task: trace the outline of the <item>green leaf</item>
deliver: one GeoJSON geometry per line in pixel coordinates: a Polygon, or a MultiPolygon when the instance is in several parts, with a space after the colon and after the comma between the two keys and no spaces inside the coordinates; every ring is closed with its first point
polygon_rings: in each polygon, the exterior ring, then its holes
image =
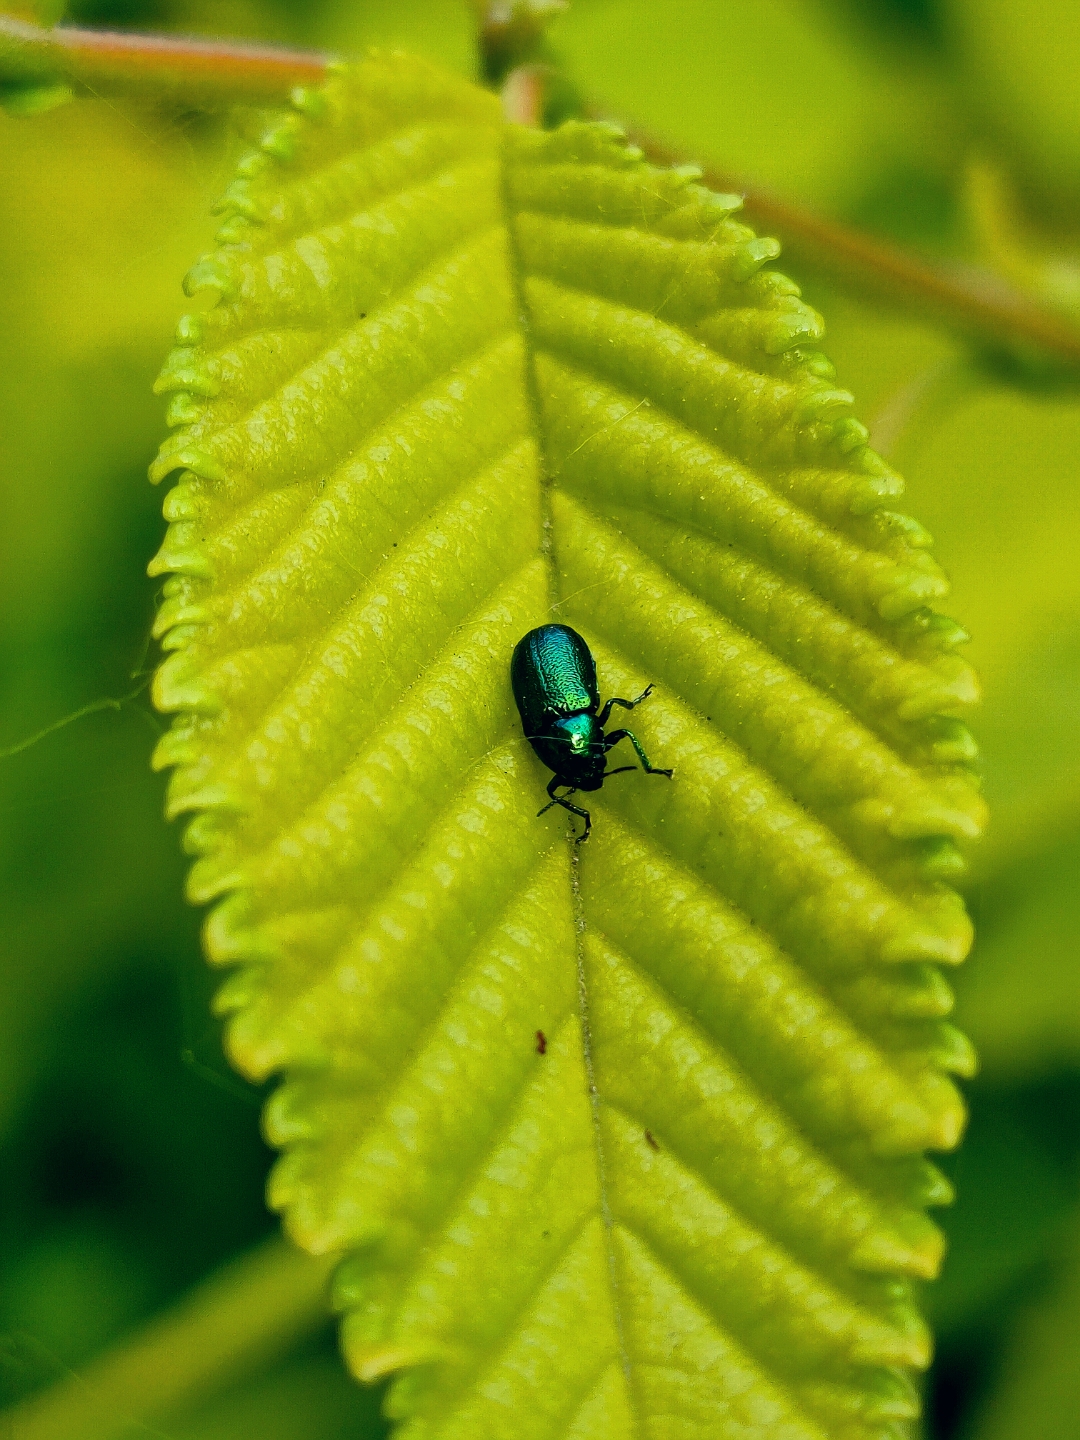
{"type": "Polygon", "coordinates": [[[1049,1440],[1068,1440],[1075,1431],[1075,1419],[1080,1398],[1080,1382],[1077,1375],[1075,1340],[1080,1319],[1080,1245],[1077,1238],[1077,1219],[1075,1212],[1061,1235],[1050,1279],[1020,1310],[1017,1321],[1003,1344],[1004,1352],[989,1392],[983,1397],[970,1432],[975,1440],[1008,1440],[1019,1434],[1034,1434],[1049,1440]]]}
{"type": "Polygon", "coordinates": [[[157,757],[173,767],[169,814],[190,814],[191,899],[212,905],[205,934],[212,962],[238,966],[219,993],[235,1064],[252,1078],[286,1074],[267,1110],[266,1133],[282,1148],[270,1195],[303,1247],[348,1253],[336,1284],[347,1362],[366,1381],[399,1371],[388,1401],[406,1437],[889,1437],[918,1409],[908,1372],[930,1356],[912,1286],[937,1271],[941,1236],[922,1211],[949,1189],[921,1152],[957,1142],[964,1110],[946,1071],[971,1073],[970,1047],[944,1020],[953,1000],[935,965],[964,958],[970,925],[949,883],[982,819],[961,712],[976,698],[972,673],[952,652],[964,632],[927,608],[947,592],[921,527],[888,509],[901,483],[873,453],[817,344],[822,324],[788,280],[761,267],[778,252],[731,217],[739,201],[703,190],[694,171],[657,172],[607,126],[572,124],[550,135],[504,126],[494,99],[421,63],[394,56],[343,72],[273,129],[227,193],[219,250],[193,267],[186,287],[218,303],[184,320],[160,380],[176,426],[151,475],[183,471],[164,508],[172,526],[151,572],[170,573],[157,626],[170,655],[156,677],[157,704],[179,714],[157,757]],[[523,740],[508,684],[509,655],[525,630],[558,617],[591,643],[606,695],[657,688],[633,719],[646,752],[675,777],[618,776],[593,797],[594,837],[578,848],[559,809],[537,818],[548,775],[523,740]]]}
{"type": "Polygon", "coordinates": [[[10,114],[21,117],[33,117],[47,112],[74,99],[74,91],[64,83],[50,85],[0,85],[0,106],[10,114]]]}
{"type": "Polygon", "coordinates": [[[1062,844],[1037,852],[1023,863],[995,877],[981,904],[978,957],[958,994],[964,1021],[979,1045],[985,1072],[997,1084],[1028,1081],[1054,1073],[1075,1070],[1080,1059],[1080,979],[1075,961],[1079,900],[1073,885],[1080,856],[1080,837],[1074,832],[1062,844]]]}

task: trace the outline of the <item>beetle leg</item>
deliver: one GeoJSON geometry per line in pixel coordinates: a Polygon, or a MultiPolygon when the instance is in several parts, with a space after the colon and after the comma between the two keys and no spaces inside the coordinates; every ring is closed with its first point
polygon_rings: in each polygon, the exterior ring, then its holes
{"type": "Polygon", "coordinates": [[[663,775],[671,778],[673,773],[672,769],[665,769],[652,766],[635,735],[629,730],[615,730],[605,737],[605,749],[609,750],[622,739],[630,740],[646,773],[663,775]]]}
{"type": "Polygon", "coordinates": [[[576,787],[567,787],[567,794],[563,796],[555,796],[554,791],[559,785],[568,785],[557,776],[553,776],[547,787],[547,793],[553,798],[537,813],[538,818],[555,805],[559,806],[585,820],[585,829],[581,836],[576,837],[576,843],[580,843],[587,839],[591,830],[591,817],[589,812],[583,808],[570,804],[568,797],[576,792],[576,787]]]}
{"type": "Polygon", "coordinates": [[[578,845],[588,839],[591,829],[591,817],[588,810],[568,803],[566,797],[560,797],[556,802],[566,810],[585,819],[585,828],[582,834],[574,838],[578,845]]]}
{"type": "Polygon", "coordinates": [[[628,700],[618,697],[613,697],[607,701],[598,717],[599,724],[603,727],[607,724],[613,706],[617,705],[630,710],[643,701],[652,691],[654,687],[651,682],[642,693],[633,700],[628,700]]]}
{"type": "Polygon", "coordinates": [[[576,787],[568,786],[568,782],[562,781],[557,775],[553,775],[546,788],[547,793],[551,798],[548,804],[543,807],[537,814],[537,819],[557,804],[562,804],[562,800],[553,793],[559,785],[567,786],[567,795],[576,793],[576,787]]]}

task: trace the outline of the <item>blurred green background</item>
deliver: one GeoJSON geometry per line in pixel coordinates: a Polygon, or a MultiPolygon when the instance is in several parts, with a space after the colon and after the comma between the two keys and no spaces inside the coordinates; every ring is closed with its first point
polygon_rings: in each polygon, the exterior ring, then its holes
{"type": "MultiPolygon", "coordinates": [[[[0,113],[0,486],[0,750],[95,700],[127,697],[0,761],[0,1405],[68,1373],[271,1228],[261,1194],[270,1156],[258,1137],[258,1097],[222,1063],[194,916],[180,901],[184,860],[160,818],[163,782],[147,769],[158,722],[144,692],[156,588],[143,574],[164,527],[144,470],[164,426],[150,387],[183,306],[178,280],[213,234],[208,208],[225,184],[239,144],[225,120],[101,98],[21,121],[0,113]]],[[[941,1343],[927,1398],[932,1440],[1075,1437],[1080,1367],[1080,985],[1074,937],[1080,913],[1080,399],[907,314],[882,309],[801,267],[795,255],[786,264],[828,320],[828,349],[869,424],[909,475],[909,507],[933,532],[987,690],[980,730],[995,828],[975,860],[969,898],[981,929],[977,952],[960,978],[960,1017],[983,1053],[966,1147],[945,1163],[958,1186],[945,1278],[927,1294],[941,1343]]],[[[580,91],[668,136],[687,151],[806,205],[944,260],[985,260],[964,192],[973,159],[1006,178],[1032,271],[1066,298],[1080,289],[1080,9],[1070,0],[588,0],[575,0],[551,40],[580,91]]],[[[472,71],[470,14],[459,0],[76,0],[67,17],[77,23],[240,35],[355,52],[370,43],[397,44],[472,71]]],[[[384,1433],[375,1395],[357,1390],[339,1373],[330,1333],[162,1432],[178,1440],[355,1440],[384,1433]]]]}

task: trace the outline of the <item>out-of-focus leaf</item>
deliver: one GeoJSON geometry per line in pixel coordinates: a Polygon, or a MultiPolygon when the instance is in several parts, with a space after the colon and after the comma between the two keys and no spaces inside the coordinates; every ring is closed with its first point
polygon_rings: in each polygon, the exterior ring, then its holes
{"type": "Polygon", "coordinates": [[[171,574],[157,626],[171,654],[155,682],[158,704],[181,714],[158,751],[192,853],[191,897],[216,904],[206,930],[211,959],[241,966],[221,991],[234,1058],[250,1076],[288,1072],[268,1111],[268,1133],[287,1148],[271,1191],[304,1246],[354,1252],[339,1276],[346,1356],[362,1379],[405,1370],[390,1398],[408,1436],[621,1436],[633,1422],[674,1435],[709,1433],[870,1440],[916,1412],[906,1370],[929,1355],[910,1286],[937,1269],[940,1240],[920,1209],[948,1190],[919,1152],[956,1143],[964,1112],[946,1071],[970,1072],[970,1049],[943,1018],[952,1000],[933,962],[963,959],[970,928],[949,883],[982,819],[961,712],[976,695],[970,669],[951,652],[963,632],[928,609],[947,589],[919,526],[887,508],[900,483],[873,453],[815,343],[822,325],[789,281],[761,268],[777,251],[730,217],[738,202],[646,165],[603,126],[570,126],[551,136],[504,127],[493,99],[421,64],[391,58],[348,73],[270,132],[227,193],[220,249],[192,269],[186,285],[221,302],[184,320],[160,380],[176,427],[151,474],[184,473],[165,503],[171,529],[153,571],[171,574]],[[658,683],[638,723],[645,749],[677,779],[613,783],[595,798],[598,827],[585,854],[567,846],[559,815],[535,818],[545,776],[521,738],[508,689],[508,656],[524,630],[554,616],[580,627],[597,655],[604,689],[629,696],[658,683]]]}
{"type": "Polygon", "coordinates": [[[65,84],[49,85],[0,85],[0,109],[15,117],[26,118],[39,116],[74,99],[74,92],[65,84]]]}
{"type": "Polygon", "coordinates": [[[980,935],[976,955],[960,986],[960,1013],[978,1044],[984,1067],[997,1081],[1031,1078],[1076,1067],[1080,1059],[1080,842],[1076,835],[1048,854],[1038,854],[1009,873],[997,876],[979,906],[980,935]]]}
{"type": "Polygon", "coordinates": [[[1059,248],[1056,254],[1049,250],[1048,243],[1026,233],[1017,201],[999,168],[982,159],[969,163],[965,189],[966,211],[984,260],[999,275],[1037,296],[1042,303],[1056,308],[1075,322],[1080,323],[1080,258],[1075,249],[1070,253],[1059,248]]]}
{"type": "Polygon", "coordinates": [[[1008,869],[1023,856],[1044,850],[1072,831],[1080,814],[1080,704],[1073,663],[1080,637],[1080,511],[1075,502],[1076,455],[1080,452],[1080,410],[1066,399],[1040,398],[989,388],[941,419],[920,448],[911,485],[922,515],[935,537],[948,545],[955,595],[972,635],[971,654],[984,681],[986,701],[979,732],[987,771],[987,792],[995,818],[979,867],[984,876],[1008,869]],[[1028,448],[1037,434],[1040,460],[1033,474],[1028,448]]]}
{"type": "Polygon", "coordinates": [[[694,158],[714,161],[726,170],[828,209],[850,205],[890,166],[918,161],[941,166],[954,146],[956,129],[939,72],[909,54],[900,67],[884,58],[876,45],[863,43],[817,0],[775,0],[769,9],[767,38],[762,31],[762,10],[753,0],[679,0],[661,7],[649,0],[578,0],[552,28],[552,36],[582,92],[613,106],[616,113],[671,137],[694,158]]]}
{"type": "Polygon", "coordinates": [[[220,1396],[191,1415],[167,1425],[168,1440],[242,1440],[253,1435],[263,1440],[373,1440],[386,1434],[386,1425],[378,1415],[378,1393],[360,1390],[343,1370],[337,1356],[324,1351],[304,1354],[220,1396]]]}
{"type": "Polygon", "coordinates": [[[1002,1307],[1031,1283],[1075,1201],[1074,1167],[1068,1139],[1069,1120],[1076,1106],[1067,1086],[1049,1083],[1024,1090],[997,1087],[980,1079],[970,1094],[971,1122],[962,1149],[944,1164],[957,1193],[957,1202],[943,1216],[949,1252],[941,1279],[926,1291],[930,1318],[945,1342],[956,1344],[972,1333],[999,1325],[1002,1307]],[[1046,1110],[1058,1106],[1063,1113],[1056,1123],[1046,1124],[1046,1110]]]}
{"type": "MultiPolygon", "coordinates": [[[[191,135],[173,118],[139,107],[125,107],[84,99],[77,109],[64,108],[28,124],[0,113],[0,212],[5,259],[18,273],[2,301],[15,344],[57,367],[107,353],[147,357],[173,323],[177,306],[165,279],[182,254],[209,234],[202,212],[221,184],[221,147],[210,136],[191,135]]],[[[103,407],[102,422],[118,425],[103,407]]]]}
{"type": "Polygon", "coordinates": [[[1077,1336],[1080,1332],[1080,1246],[1077,1242],[1077,1223],[1074,1218],[1062,1246],[1054,1276],[1038,1299],[1033,1300],[1019,1319],[1004,1358],[1001,1375],[984,1400],[979,1417],[970,1432],[974,1440],[1013,1440],[1028,1436],[1042,1440],[1073,1440],[1080,1411],[1080,1367],[1077,1363],[1077,1336]]]}
{"type": "Polygon", "coordinates": [[[1080,113],[1074,102],[1075,77],[1080,66],[1080,29],[1073,0],[945,0],[946,27],[953,54],[967,83],[967,97],[974,112],[992,128],[996,139],[1012,146],[1024,174],[1040,180],[1057,203],[1080,200],[1076,178],[1080,171],[1080,113]]]}
{"type": "MultiPolygon", "coordinates": [[[[140,477],[160,423],[147,389],[162,343],[176,321],[175,272],[181,255],[209,232],[202,214],[218,161],[210,148],[153,115],[88,100],[26,124],[0,114],[0,326],[5,340],[0,396],[0,751],[95,701],[132,694],[147,650],[153,611],[151,590],[136,574],[160,535],[160,521],[144,500],[140,477]]],[[[56,1017],[75,994],[130,963],[133,953],[175,957],[190,929],[174,899],[175,871],[169,843],[160,844],[159,786],[146,777],[145,762],[158,728],[143,694],[118,713],[93,715],[0,762],[0,1129],[5,1134],[38,1078],[56,1063],[56,1017]]]]}

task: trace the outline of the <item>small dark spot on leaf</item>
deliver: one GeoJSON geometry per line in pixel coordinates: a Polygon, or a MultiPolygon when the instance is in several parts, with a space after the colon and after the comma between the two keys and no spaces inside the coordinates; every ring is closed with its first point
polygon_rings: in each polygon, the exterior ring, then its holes
{"type": "Polygon", "coordinates": [[[366,318],[367,314],[367,312],[360,312],[359,318],[362,319],[366,318]]]}
{"type": "Polygon", "coordinates": [[[539,1055],[545,1055],[547,1047],[547,1040],[543,1031],[538,1029],[536,1032],[536,1050],[539,1055]]]}
{"type": "Polygon", "coordinates": [[[644,1136],[647,1143],[653,1150],[657,1151],[661,1148],[649,1129],[644,1130],[644,1136]]]}

